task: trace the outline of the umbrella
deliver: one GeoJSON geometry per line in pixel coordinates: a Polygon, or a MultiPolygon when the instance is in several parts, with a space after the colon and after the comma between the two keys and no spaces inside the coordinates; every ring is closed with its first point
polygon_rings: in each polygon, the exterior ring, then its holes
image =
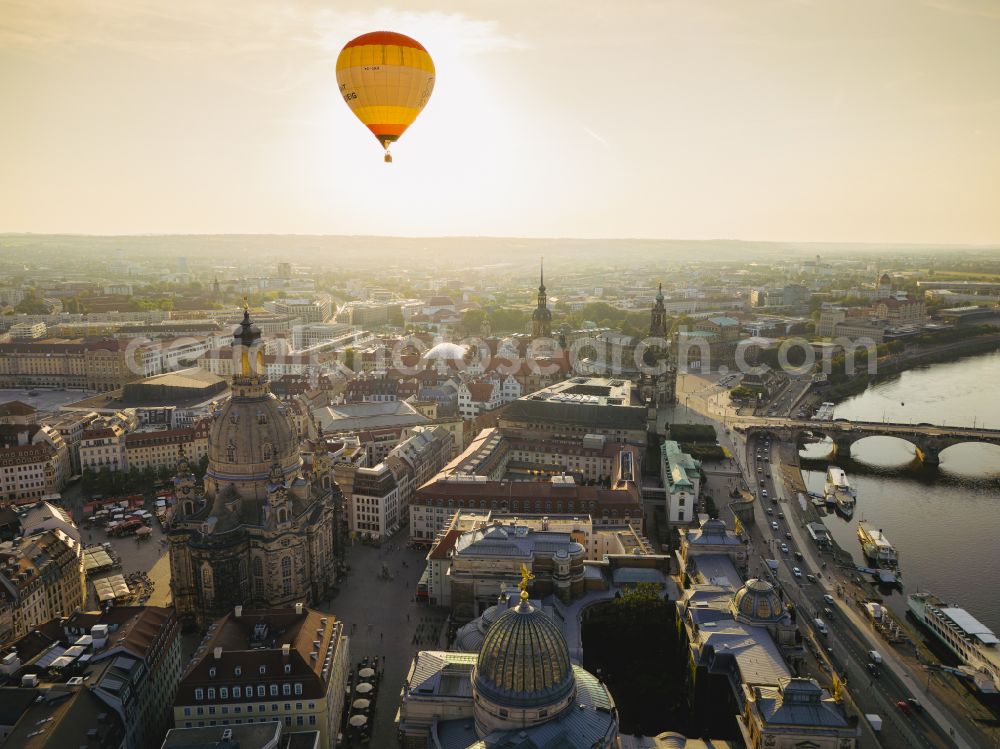
{"type": "Polygon", "coordinates": [[[360,698],[353,702],[352,709],[361,710],[366,710],[370,707],[370,702],[368,699],[360,698]]]}
{"type": "Polygon", "coordinates": [[[375,675],[374,669],[370,668],[362,668],[358,673],[359,677],[367,679],[375,675]]]}
{"type": "Polygon", "coordinates": [[[361,727],[365,725],[368,720],[366,716],[357,714],[351,716],[349,720],[349,724],[354,727],[361,727]]]}
{"type": "Polygon", "coordinates": [[[371,692],[373,688],[371,684],[364,682],[357,685],[356,690],[358,693],[365,694],[371,692]]]}

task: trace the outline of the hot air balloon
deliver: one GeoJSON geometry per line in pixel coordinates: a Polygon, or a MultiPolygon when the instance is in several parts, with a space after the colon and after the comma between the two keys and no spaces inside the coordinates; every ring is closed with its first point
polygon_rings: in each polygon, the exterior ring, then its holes
{"type": "Polygon", "coordinates": [[[379,31],[361,35],[347,43],[339,55],[336,66],[336,74],[341,94],[347,104],[360,121],[370,129],[385,150],[385,162],[392,162],[389,145],[396,141],[416,118],[427,102],[433,90],[435,71],[431,57],[419,42],[402,34],[386,31],[379,31]]]}

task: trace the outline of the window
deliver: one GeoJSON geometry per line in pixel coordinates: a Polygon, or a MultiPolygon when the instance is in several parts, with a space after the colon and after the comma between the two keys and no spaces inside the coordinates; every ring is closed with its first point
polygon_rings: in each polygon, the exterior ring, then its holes
{"type": "Polygon", "coordinates": [[[195,698],[196,700],[200,700],[204,699],[204,690],[201,688],[196,688],[195,693],[195,698]]]}
{"type": "Polygon", "coordinates": [[[204,708],[200,707],[198,707],[197,710],[197,715],[201,716],[204,715],[204,708]]]}
{"type": "Polygon", "coordinates": [[[187,717],[191,716],[191,708],[189,707],[185,707],[184,710],[184,716],[187,717]]]}
{"type": "Polygon", "coordinates": [[[229,694],[228,693],[228,688],[222,686],[219,690],[219,695],[221,699],[228,699],[229,694]]]}
{"type": "Polygon", "coordinates": [[[266,665],[261,665],[259,668],[259,673],[262,675],[266,673],[266,665]]]}
{"type": "Polygon", "coordinates": [[[286,664],[284,667],[284,673],[289,674],[291,673],[291,664],[286,664]]]}
{"type": "Polygon", "coordinates": [[[298,715],[297,717],[296,715],[296,725],[301,726],[304,724],[304,720],[302,715],[298,715]]]}
{"type": "Polygon", "coordinates": [[[242,670],[240,666],[236,666],[234,670],[235,677],[236,676],[241,676],[242,672],[242,670]]]}
{"type": "Polygon", "coordinates": [[[308,716],[308,722],[310,726],[312,726],[316,724],[316,716],[312,714],[308,716]]]}
{"type": "Polygon", "coordinates": [[[275,684],[271,684],[270,687],[270,695],[273,696],[277,696],[278,694],[278,686],[275,684]]]}
{"type": "Polygon", "coordinates": [[[294,691],[296,695],[301,695],[303,691],[302,684],[300,683],[296,683],[294,687],[294,691]]]}
{"type": "Polygon", "coordinates": [[[209,676],[211,677],[215,677],[216,675],[216,668],[212,666],[209,670],[209,676]]]}
{"type": "Polygon", "coordinates": [[[216,692],[215,688],[208,688],[208,699],[210,700],[214,700],[216,696],[216,692]]]}
{"type": "Polygon", "coordinates": [[[266,692],[266,689],[264,685],[258,685],[257,688],[257,697],[261,697],[265,696],[266,692]]]}
{"type": "Polygon", "coordinates": [[[216,707],[214,706],[209,706],[208,711],[209,715],[213,715],[216,714],[216,707]]]}
{"type": "Polygon", "coordinates": [[[287,683],[286,683],[282,685],[282,694],[288,697],[291,693],[291,685],[287,683]]]}
{"type": "Polygon", "coordinates": [[[240,698],[241,696],[241,687],[237,686],[234,686],[232,692],[233,690],[233,697],[236,698],[240,698]]]}

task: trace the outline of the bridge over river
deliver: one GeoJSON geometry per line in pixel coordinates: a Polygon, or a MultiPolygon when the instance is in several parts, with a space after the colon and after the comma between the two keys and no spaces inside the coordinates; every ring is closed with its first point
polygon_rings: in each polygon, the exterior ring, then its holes
{"type": "Polygon", "coordinates": [[[768,417],[737,417],[731,422],[735,428],[748,434],[772,434],[779,439],[800,444],[806,434],[829,437],[834,444],[836,454],[843,457],[850,457],[852,445],[859,440],[874,436],[886,436],[899,438],[914,445],[917,457],[927,465],[939,465],[941,451],[953,445],[972,442],[1000,445],[1000,430],[985,429],[970,427],[954,427],[926,424],[871,422],[837,419],[832,421],[820,420],[802,420],[768,417]]]}

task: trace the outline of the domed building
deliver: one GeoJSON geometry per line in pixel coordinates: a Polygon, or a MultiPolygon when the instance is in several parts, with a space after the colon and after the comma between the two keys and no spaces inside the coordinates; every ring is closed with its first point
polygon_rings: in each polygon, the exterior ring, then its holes
{"type": "Polygon", "coordinates": [[[558,625],[545,612],[530,602],[526,591],[528,573],[525,569],[520,600],[512,609],[498,604],[502,612],[491,621],[479,653],[420,651],[409,672],[399,715],[399,731],[407,748],[450,747],[472,749],[487,746],[565,746],[609,749],[617,745],[618,715],[611,693],[596,677],[571,661],[567,643],[558,625]]]}
{"type": "Polygon", "coordinates": [[[202,625],[240,604],[260,608],[303,603],[311,606],[326,597],[335,580],[334,549],[335,504],[331,489],[322,487],[322,477],[305,477],[294,422],[283,404],[270,392],[262,363],[259,331],[245,309],[243,321],[234,331],[233,350],[240,358],[239,374],[232,376],[232,396],[213,416],[208,449],[209,460],[202,493],[198,492],[187,462],[182,458],[175,481],[176,503],[169,535],[172,593],[179,617],[202,625]]]}
{"type": "Polygon", "coordinates": [[[762,579],[750,578],[732,598],[731,611],[737,621],[747,625],[763,627],[780,646],[795,646],[797,630],[790,614],[772,583],[762,579]]]}

